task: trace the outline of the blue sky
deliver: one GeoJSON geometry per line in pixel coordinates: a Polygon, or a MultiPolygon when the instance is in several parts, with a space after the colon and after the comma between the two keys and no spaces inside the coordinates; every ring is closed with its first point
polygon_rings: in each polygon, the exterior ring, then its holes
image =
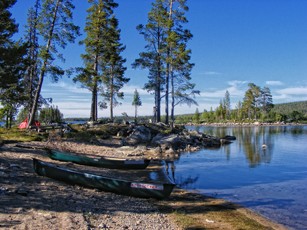
{"type": "MultiPolygon", "coordinates": [[[[243,99],[248,83],[252,82],[261,87],[268,86],[271,90],[274,103],[278,103],[307,100],[307,0],[188,0],[189,11],[186,15],[189,21],[186,26],[194,36],[188,44],[192,51],[192,62],[196,64],[192,72],[192,82],[196,84],[196,89],[201,90],[201,95],[196,98],[199,111],[215,109],[228,90],[230,94],[232,108],[235,108],[238,101],[243,99]]],[[[125,75],[132,79],[123,89],[125,96],[121,106],[114,108],[115,115],[119,115],[124,112],[133,117],[134,110],[131,104],[134,90],[138,89],[143,104],[139,109],[139,115],[152,115],[153,97],[142,89],[147,79],[147,72],[140,70],[132,70],[131,65],[145,46],[143,38],[136,30],[137,24],[147,24],[147,15],[154,0],[117,0],[119,6],[116,10],[116,15],[119,20],[119,26],[122,31],[121,36],[122,42],[126,47],[123,57],[127,59],[126,65],[127,69],[125,75]]],[[[91,96],[90,92],[73,83],[71,79],[64,77],[56,84],[46,79],[44,83],[42,93],[44,97],[52,97],[54,105],[58,106],[65,117],[89,117],[91,96]]],[[[61,64],[64,68],[82,66],[80,55],[85,49],[77,43],[67,46],[63,52],[66,62],[61,64]]],[[[27,9],[33,4],[34,0],[18,0],[12,10],[13,16],[19,24],[19,30],[22,35],[27,15],[27,9]]],[[[86,0],[77,0],[75,4],[74,20],[81,28],[82,35],[78,40],[82,40],[86,34],[83,32],[88,4],[86,0]]],[[[175,108],[176,114],[195,113],[196,106],[190,107],[183,105],[175,108]]],[[[109,110],[99,111],[99,116],[109,116],[109,110]]]]}

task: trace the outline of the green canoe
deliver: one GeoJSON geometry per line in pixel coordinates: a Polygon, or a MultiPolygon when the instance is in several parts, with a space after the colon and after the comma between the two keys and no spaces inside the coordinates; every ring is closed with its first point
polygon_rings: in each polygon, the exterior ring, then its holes
{"type": "Polygon", "coordinates": [[[52,159],[61,161],[77,163],[78,164],[92,166],[107,168],[114,169],[144,169],[149,165],[150,161],[151,160],[132,160],[115,158],[97,157],[91,157],[83,155],[78,155],[71,153],[57,150],[47,149],[48,156],[52,159]]]}
{"type": "Polygon", "coordinates": [[[58,166],[57,165],[41,161],[37,159],[33,159],[33,164],[35,172],[39,175],[49,177],[58,180],[63,181],[70,184],[75,184],[91,188],[102,189],[100,190],[131,196],[146,198],[150,198],[163,199],[168,197],[171,193],[175,185],[176,184],[171,183],[141,182],[135,181],[131,181],[106,177],[89,173],[81,172],[71,169],[58,166]]]}

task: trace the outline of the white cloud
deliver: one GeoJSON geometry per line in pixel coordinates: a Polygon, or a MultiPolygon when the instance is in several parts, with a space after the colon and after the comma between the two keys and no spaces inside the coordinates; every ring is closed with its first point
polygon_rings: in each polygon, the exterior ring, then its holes
{"type": "Polygon", "coordinates": [[[275,86],[279,86],[284,85],[284,83],[280,81],[266,81],[265,85],[266,83],[266,85],[275,86]]]}
{"type": "Polygon", "coordinates": [[[207,71],[201,74],[202,75],[222,75],[222,73],[214,71],[207,71]]]}
{"type": "Polygon", "coordinates": [[[305,95],[306,97],[307,93],[307,87],[291,87],[283,89],[275,91],[280,94],[293,95],[305,95]]]}
{"type": "Polygon", "coordinates": [[[223,89],[212,89],[207,91],[201,92],[201,97],[210,98],[214,98],[221,99],[225,97],[226,90],[227,91],[228,91],[231,97],[238,97],[243,96],[245,91],[247,81],[243,81],[233,80],[235,81],[231,81],[227,82],[229,86],[223,89]]]}
{"type": "Polygon", "coordinates": [[[277,90],[271,94],[273,94],[273,97],[274,103],[281,103],[297,101],[302,101],[307,100],[307,86],[303,86],[305,87],[291,87],[278,90],[277,90]]]}

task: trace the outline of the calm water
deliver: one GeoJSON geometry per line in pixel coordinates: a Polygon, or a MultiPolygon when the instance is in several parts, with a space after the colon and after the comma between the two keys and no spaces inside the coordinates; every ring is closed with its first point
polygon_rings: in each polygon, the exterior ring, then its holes
{"type": "Polygon", "coordinates": [[[210,127],[186,127],[190,129],[197,129],[202,132],[221,137],[227,135],[232,135],[237,137],[236,141],[229,145],[224,146],[218,149],[207,149],[192,153],[181,154],[180,158],[175,161],[175,170],[173,174],[175,181],[180,187],[191,190],[196,190],[200,193],[226,199],[238,203],[255,211],[292,229],[307,229],[307,126],[290,126],[286,127],[260,127],[230,128],[210,127]]]}

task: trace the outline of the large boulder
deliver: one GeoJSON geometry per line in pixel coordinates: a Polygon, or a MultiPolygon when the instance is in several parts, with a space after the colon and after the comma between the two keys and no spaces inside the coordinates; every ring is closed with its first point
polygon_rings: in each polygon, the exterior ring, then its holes
{"type": "Polygon", "coordinates": [[[125,139],[125,143],[130,145],[134,145],[142,143],[146,143],[150,142],[151,138],[151,133],[150,129],[149,129],[144,126],[136,126],[133,130],[131,134],[125,139]]]}
{"type": "Polygon", "coordinates": [[[183,143],[184,145],[184,141],[176,134],[165,135],[161,134],[158,134],[152,139],[151,144],[156,146],[160,146],[164,149],[168,149],[171,148],[178,149],[183,143]]]}

